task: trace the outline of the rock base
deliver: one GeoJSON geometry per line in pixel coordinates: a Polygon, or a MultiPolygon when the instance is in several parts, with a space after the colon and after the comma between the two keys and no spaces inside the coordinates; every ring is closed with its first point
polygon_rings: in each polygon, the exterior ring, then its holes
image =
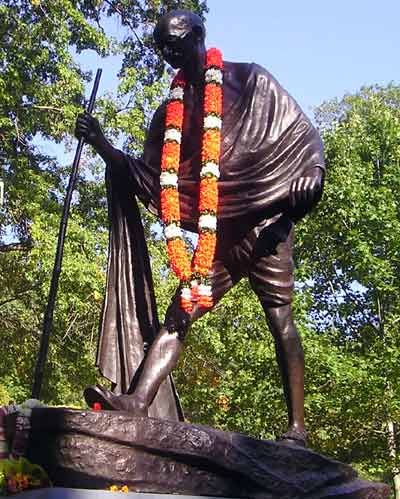
{"type": "Polygon", "coordinates": [[[387,485],[362,481],[351,467],[318,454],[310,450],[252,438],[241,434],[223,432],[211,428],[178,422],[132,416],[128,413],[108,411],[89,411],[55,408],[33,409],[28,454],[29,459],[45,468],[55,486],[89,489],[106,489],[111,485],[127,485],[131,491],[144,492],[263,499],[322,499],[326,498],[381,499],[389,497],[390,489],[387,485]]]}

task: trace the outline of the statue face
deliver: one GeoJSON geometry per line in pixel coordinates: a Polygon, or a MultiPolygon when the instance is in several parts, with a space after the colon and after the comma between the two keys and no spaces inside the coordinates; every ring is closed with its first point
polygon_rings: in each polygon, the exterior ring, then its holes
{"type": "Polygon", "coordinates": [[[181,38],[173,35],[169,36],[158,45],[162,53],[164,60],[175,69],[182,68],[197,54],[193,42],[193,36],[191,32],[181,38]]]}
{"type": "Polygon", "coordinates": [[[154,34],[155,42],[162,53],[164,60],[175,69],[183,68],[194,61],[197,57],[198,53],[198,40],[189,21],[183,17],[172,17],[161,21],[154,34]]]}

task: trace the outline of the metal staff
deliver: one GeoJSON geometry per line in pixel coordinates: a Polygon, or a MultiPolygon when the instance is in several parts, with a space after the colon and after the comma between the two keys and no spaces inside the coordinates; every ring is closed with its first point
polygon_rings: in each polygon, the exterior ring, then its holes
{"type": "MultiPolygon", "coordinates": [[[[59,278],[61,271],[65,237],[68,220],[70,204],[78,173],[78,169],[81,155],[84,143],[84,139],[80,137],[77,147],[72,167],[72,171],[70,176],[59,230],[56,254],[51,283],[48,297],[48,301],[44,317],[43,326],[43,330],[40,343],[40,347],[37,359],[34,376],[34,381],[32,391],[32,398],[39,399],[42,385],[45,364],[47,356],[50,336],[58,286],[59,278]]],[[[94,106],[102,70],[98,68],[95,78],[94,84],[87,109],[87,113],[92,113],[94,106]]]]}

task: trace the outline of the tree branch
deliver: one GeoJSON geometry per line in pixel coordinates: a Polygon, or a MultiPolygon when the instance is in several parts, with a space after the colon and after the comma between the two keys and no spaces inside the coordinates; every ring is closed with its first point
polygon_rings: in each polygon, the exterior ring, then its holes
{"type": "Polygon", "coordinates": [[[105,4],[106,2],[115,12],[119,14],[122,20],[122,22],[126,24],[130,28],[141,47],[145,46],[144,45],[142,41],[136,32],[133,26],[130,21],[126,18],[123,12],[119,7],[115,5],[109,0],[105,0],[105,4]]]}
{"type": "Polygon", "coordinates": [[[10,302],[14,301],[18,299],[22,296],[31,292],[35,290],[35,288],[31,288],[33,289],[26,290],[16,294],[16,295],[12,297],[7,299],[0,302],[0,307],[10,302]]]}
{"type": "Polygon", "coordinates": [[[0,253],[3,253],[13,251],[27,251],[31,250],[33,246],[32,242],[27,241],[29,242],[21,243],[12,243],[8,244],[0,245],[0,253]]]}
{"type": "Polygon", "coordinates": [[[64,112],[63,109],[52,106],[44,106],[29,104],[25,104],[20,108],[25,109],[27,108],[32,109],[45,110],[59,112],[59,113],[63,113],[64,112]]]}

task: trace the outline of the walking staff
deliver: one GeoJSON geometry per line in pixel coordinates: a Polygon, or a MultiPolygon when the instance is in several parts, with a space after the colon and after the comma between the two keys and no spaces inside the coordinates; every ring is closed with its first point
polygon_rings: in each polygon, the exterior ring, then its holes
{"type": "MultiPolygon", "coordinates": [[[[61,272],[64,244],[72,195],[76,182],[81,155],[84,143],[84,138],[80,138],[77,147],[70,176],[60,224],[55,260],[47,305],[44,317],[43,326],[43,330],[40,343],[40,347],[35,368],[34,379],[32,391],[32,398],[39,399],[41,390],[51,331],[54,311],[58,287],[59,277],[61,272]]],[[[98,68],[95,78],[94,84],[87,109],[88,114],[93,111],[102,70],[98,68]]]]}

